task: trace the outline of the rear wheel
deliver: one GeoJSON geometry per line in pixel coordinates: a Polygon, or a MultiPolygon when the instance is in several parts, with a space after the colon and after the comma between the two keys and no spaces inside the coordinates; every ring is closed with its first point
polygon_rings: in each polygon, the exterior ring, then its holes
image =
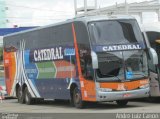
{"type": "Polygon", "coordinates": [[[76,87],[73,92],[73,103],[76,108],[84,108],[84,101],[82,101],[82,97],[79,89],[76,87]]]}
{"type": "Polygon", "coordinates": [[[119,100],[115,102],[121,107],[125,107],[127,105],[128,101],[129,100],[119,100]]]}
{"type": "Polygon", "coordinates": [[[24,93],[25,97],[24,95],[25,99],[25,102],[27,105],[31,105],[33,102],[33,100],[30,93],[29,92],[27,87],[26,86],[24,93]]]}
{"type": "Polygon", "coordinates": [[[22,92],[21,87],[19,87],[17,91],[17,95],[18,101],[19,103],[24,104],[25,103],[23,91],[22,92]]]}
{"type": "Polygon", "coordinates": [[[149,97],[148,96],[147,101],[152,102],[157,102],[157,99],[159,98],[153,97],[149,97]]]}

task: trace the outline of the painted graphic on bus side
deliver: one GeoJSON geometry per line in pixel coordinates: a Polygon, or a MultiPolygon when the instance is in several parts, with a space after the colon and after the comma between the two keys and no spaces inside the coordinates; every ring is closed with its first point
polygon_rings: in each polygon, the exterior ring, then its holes
{"type": "Polygon", "coordinates": [[[64,78],[69,77],[67,78],[75,77],[76,75],[76,71],[74,63],[76,62],[73,62],[72,64],[72,60],[75,60],[75,49],[70,47],[66,48],[58,47],[54,47],[56,48],[52,48],[38,49],[29,51],[25,51],[25,61],[26,65],[25,66],[28,77],[34,79],[47,79],[60,78],[64,78]]]}

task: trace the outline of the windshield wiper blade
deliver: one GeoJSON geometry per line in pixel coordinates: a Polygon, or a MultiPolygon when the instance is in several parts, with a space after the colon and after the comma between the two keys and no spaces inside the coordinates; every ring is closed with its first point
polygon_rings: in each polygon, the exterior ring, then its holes
{"type": "Polygon", "coordinates": [[[119,80],[121,80],[118,76],[112,75],[106,75],[104,76],[115,77],[119,80]]]}
{"type": "Polygon", "coordinates": [[[138,73],[133,73],[133,75],[143,75],[141,76],[146,77],[146,75],[138,73]]]}

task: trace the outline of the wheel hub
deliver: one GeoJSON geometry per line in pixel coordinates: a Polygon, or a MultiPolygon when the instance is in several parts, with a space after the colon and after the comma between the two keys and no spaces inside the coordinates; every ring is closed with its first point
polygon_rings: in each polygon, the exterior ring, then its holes
{"type": "Polygon", "coordinates": [[[77,93],[75,96],[75,102],[78,103],[80,102],[80,95],[77,93]]]}
{"type": "Polygon", "coordinates": [[[29,98],[27,94],[25,96],[25,101],[28,102],[29,98]]]}

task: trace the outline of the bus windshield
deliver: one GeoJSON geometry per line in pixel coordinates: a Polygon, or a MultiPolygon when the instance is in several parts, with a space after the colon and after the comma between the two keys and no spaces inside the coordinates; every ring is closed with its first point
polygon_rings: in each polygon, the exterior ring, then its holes
{"type": "Polygon", "coordinates": [[[146,77],[148,76],[148,71],[147,58],[146,54],[144,50],[136,50],[134,51],[125,51],[123,55],[124,55],[125,65],[124,65],[126,72],[126,79],[128,80],[132,79],[136,79],[146,77]]]}
{"type": "Polygon", "coordinates": [[[114,80],[123,80],[124,78],[124,74],[123,61],[122,54],[119,52],[112,52],[108,53],[99,53],[98,56],[98,64],[99,68],[97,70],[97,76],[100,78],[105,78],[105,81],[107,77],[107,80],[113,80],[113,76],[114,78],[114,80]]]}
{"type": "Polygon", "coordinates": [[[142,50],[137,50],[130,52],[130,51],[112,52],[102,53],[98,53],[98,57],[99,67],[97,70],[97,75],[100,81],[101,80],[111,81],[116,80],[131,80],[143,78],[148,76],[148,72],[147,59],[146,53],[142,50]]]}
{"type": "Polygon", "coordinates": [[[89,28],[91,40],[92,45],[105,45],[120,44],[124,44],[139,43],[143,43],[143,38],[137,22],[133,19],[129,20],[116,20],[100,21],[90,22],[88,26],[89,28]]]}

